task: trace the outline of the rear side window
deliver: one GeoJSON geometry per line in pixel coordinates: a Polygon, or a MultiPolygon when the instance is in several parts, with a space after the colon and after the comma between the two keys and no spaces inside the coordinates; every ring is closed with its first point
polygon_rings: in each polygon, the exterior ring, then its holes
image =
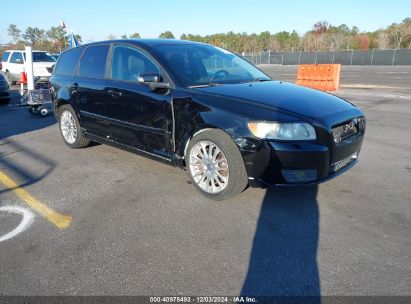
{"type": "Polygon", "coordinates": [[[13,54],[12,54],[10,59],[10,63],[22,64],[24,63],[23,61],[23,57],[21,52],[13,52],[13,54]]]}
{"type": "Polygon", "coordinates": [[[55,69],[55,74],[62,75],[73,75],[75,71],[78,61],[84,49],[85,48],[75,48],[70,50],[66,51],[59,56],[59,59],[57,65],[55,69]]]}
{"type": "Polygon", "coordinates": [[[82,77],[101,79],[104,79],[105,71],[106,61],[109,49],[109,45],[100,45],[96,46],[92,46],[88,47],[86,51],[81,60],[79,72],[79,76],[82,77]]]}
{"type": "Polygon", "coordinates": [[[10,55],[10,52],[5,52],[2,57],[1,61],[3,62],[7,62],[8,59],[10,55]]]}
{"type": "MultiPolygon", "coordinates": [[[[56,60],[47,53],[45,52],[32,52],[32,58],[33,62],[55,62],[56,60]]],[[[24,53],[24,58],[26,61],[26,53],[24,53]]]]}

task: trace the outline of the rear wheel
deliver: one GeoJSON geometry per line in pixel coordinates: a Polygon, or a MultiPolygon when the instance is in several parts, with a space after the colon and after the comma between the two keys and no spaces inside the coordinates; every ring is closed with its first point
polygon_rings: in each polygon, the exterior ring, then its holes
{"type": "Polygon", "coordinates": [[[88,146],[91,141],[85,137],[81,129],[76,113],[70,105],[63,105],[59,110],[59,125],[62,137],[67,145],[71,148],[82,148],[88,146]]]}
{"type": "Polygon", "coordinates": [[[187,150],[186,161],[187,167],[191,181],[200,193],[213,200],[223,200],[239,194],[244,190],[248,183],[248,178],[242,157],[237,147],[231,138],[225,132],[215,129],[207,129],[194,136],[190,142],[187,150]]]}

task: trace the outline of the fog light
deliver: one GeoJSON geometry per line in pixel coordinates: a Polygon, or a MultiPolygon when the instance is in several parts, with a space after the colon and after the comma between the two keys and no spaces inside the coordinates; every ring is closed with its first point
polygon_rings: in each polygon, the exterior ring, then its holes
{"type": "Polygon", "coordinates": [[[283,177],[287,182],[292,183],[302,183],[309,182],[317,180],[317,171],[315,170],[281,170],[283,177]]]}
{"type": "Polygon", "coordinates": [[[358,153],[358,151],[346,158],[337,162],[333,163],[330,168],[330,172],[335,172],[341,169],[349,164],[353,161],[358,158],[359,151],[358,153]]]}

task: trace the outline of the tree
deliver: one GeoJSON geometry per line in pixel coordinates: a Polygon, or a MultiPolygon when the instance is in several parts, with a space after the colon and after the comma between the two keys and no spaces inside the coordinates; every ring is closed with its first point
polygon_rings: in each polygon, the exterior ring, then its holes
{"type": "Polygon", "coordinates": [[[370,41],[370,39],[368,35],[366,34],[361,34],[356,36],[356,49],[359,49],[365,51],[369,49],[370,41]]]}
{"type": "Polygon", "coordinates": [[[119,38],[123,39],[127,39],[128,38],[126,34],[123,35],[119,38]]]}
{"type": "Polygon", "coordinates": [[[289,49],[292,51],[296,51],[300,49],[300,38],[297,32],[294,30],[290,35],[288,40],[289,45],[289,49]]]}
{"type": "Polygon", "coordinates": [[[19,41],[19,40],[21,36],[21,30],[14,24],[10,24],[8,28],[8,35],[12,37],[15,44],[16,43],[19,41]]]}
{"type": "Polygon", "coordinates": [[[162,33],[159,35],[159,38],[176,39],[175,38],[171,31],[167,31],[162,33]]]}
{"type": "Polygon", "coordinates": [[[377,48],[382,50],[387,49],[391,46],[389,46],[390,43],[389,36],[387,32],[383,30],[379,30],[377,36],[377,48]]]}
{"type": "Polygon", "coordinates": [[[130,36],[131,39],[134,39],[141,38],[139,33],[135,32],[137,33],[134,33],[131,35],[130,36]]]}
{"type": "Polygon", "coordinates": [[[27,27],[23,35],[23,38],[29,43],[34,46],[37,44],[41,44],[41,43],[45,38],[45,31],[36,27],[27,27]]]}
{"type": "Polygon", "coordinates": [[[338,51],[344,48],[344,45],[346,48],[346,43],[349,42],[347,38],[351,35],[350,30],[348,26],[344,24],[343,24],[339,26],[330,26],[329,29],[329,33],[331,42],[330,49],[332,51],[338,51]]]}
{"type": "MultiPolygon", "coordinates": [[[[50,51],[54,53],[57,52],[61,52],[62,50],[66,48],[67,42],[66,34],[62,27],[58,26],[56,27],[51,27],[46,33],[46,35],[52,43],[52,46],[50,51]]],[[[77,39],[78,42],[82,41],[80,36],[80,40],[77,39]]]]}

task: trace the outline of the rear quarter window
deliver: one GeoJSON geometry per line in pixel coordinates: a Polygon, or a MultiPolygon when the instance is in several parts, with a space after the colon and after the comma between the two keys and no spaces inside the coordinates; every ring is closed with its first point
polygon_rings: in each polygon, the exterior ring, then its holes
{"type": "Polygon", "coordinates": [[[55,74],[60,75],[73,75],[76,69],[77,64],[80,57],[84,49],[85,48],[75,48],[70,50],[66,51],[60,55],[57,64],[55,68],[55,74]]]}
{"type": "Polygon", "coordinates": [[[83,56],[81,60],[79,72],[79,76],[82,77],[99,79],[103,79],[105,75],[105,70],[107,57],[110,45],[98,45],[96,46],[92,46],[88,47],[83,56]]]}
{"type": "Polygon", "coordinates": [[[10,52],[5,52],[2,57],[1,60],[3,62],[7,62],[10,55],[10,52]]]}

